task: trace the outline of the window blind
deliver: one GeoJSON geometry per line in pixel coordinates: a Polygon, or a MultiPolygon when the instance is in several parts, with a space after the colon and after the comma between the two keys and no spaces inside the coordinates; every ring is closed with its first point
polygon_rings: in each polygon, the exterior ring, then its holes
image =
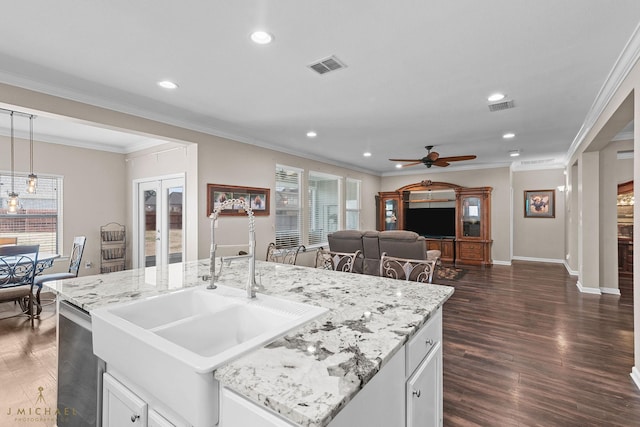
{"type": "Polygon", "coordinates": [[[58,233],[59,229],[60,205],[62,178],[58,177],[46,176],[39,174],[36,193],[31,194],[27,193],[26,188],[27,174],[15,173],[14,184],[15,192],[19,194],[19,213],[11,214],[7,212],[8,202],[8,193],[11,189],[11,175],[5,172],[0,172],[0,237],[18,237],[18,244],[40,244],[40,252],[60,253],[58,233]]]}
{"type": "Polygon", "coordinates": [[[298,246],[302,244],[301,239],[302,224],[301,205],[301,170],[284,166],[276,166],[275,200],[276,208],[276,222],[275,226],[276,242],[277,248],[286,248],[298,246]]]}

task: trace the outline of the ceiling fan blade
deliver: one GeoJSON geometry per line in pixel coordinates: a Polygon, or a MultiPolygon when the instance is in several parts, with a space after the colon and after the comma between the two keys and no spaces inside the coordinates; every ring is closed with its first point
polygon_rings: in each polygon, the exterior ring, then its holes
{"type": "Polygon", "coordinates": [[[432,164],[436,166],[444,167],[449,166],[449,163],[443,160],[445,158],[441,158],[434,162],[432,164]]]}
{"type": "Polygon", "coordinates": [[[411,166],[414,166],[419,164],[423,164],[424,163],[420,160],[419,160],[411,163],[409,163],[402,165],[402,169],[403,168],[411,166]]]}
{"type": "Polygon", "coordinates": [[[430,161],[435,162],[439,157],[439,153],[437,152],[431,152],[425,157],[430,161]]]}
{"type": "Polygon", "coordinates": [[[459,156],[445,157],[438,159],[446,162],[459,161],[472,160],[477,158],[477,156],[475,155],[467,155],[463,156],[459,156]]]}
{"type": "Polygon", "coordinates": [[[421,162],[421,159],[389,159],[390,161],[405,162],[421,162]]]}

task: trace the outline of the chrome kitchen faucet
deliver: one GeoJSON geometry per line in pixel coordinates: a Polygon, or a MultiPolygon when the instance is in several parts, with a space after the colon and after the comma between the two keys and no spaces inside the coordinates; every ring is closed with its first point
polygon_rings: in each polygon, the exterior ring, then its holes
{"type": "Polygon", "coordinates": [[[228,199],[218,204],[210,215],[211,225],[210,267],[210,277],[205,276],[210,282],[206,289],[217,289],[215,283],[222,271],[222,263],[217,276],[215,270],[215,258],[217,246],[215,242],[215,225],[221,210],[230,207],[239,206],[246,211],[249,221],[249,253],[245,255],[230,256],[221,258],[221,262],[229,264],[232,260],[249,258],[249,270],[246,288],[248,298],[255,298],[255,291],[257,287],[255,276],[255,223],[254,214],[249,204],[249,202],[243,199],[228,199]]]}

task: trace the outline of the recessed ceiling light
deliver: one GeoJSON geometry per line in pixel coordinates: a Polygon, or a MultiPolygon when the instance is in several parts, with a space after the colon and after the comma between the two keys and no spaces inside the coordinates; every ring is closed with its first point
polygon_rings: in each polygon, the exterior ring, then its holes
{"type": "Polygon", "coordinates": [[[165,80],[157,82],[158,86],[159,86],[166,89],[175,89],[179,86],[177,84],[171,81],[167,80],[165,80]]]}
{"type": "Polygon", "coordinates": [[[515,137],[515,133],[509,132],[505,133],[501,136],[505,139],[511,139],[515,137]]]}
{"type": "Polygon", "coordinates": [[[308,131],[306,134],[307,137],[311,138],[315,138],[317,135],[318,134],[314,131],[308,131]]]}
{"type": "Polygon", "coordinates": [[[267,32],[263,31],[255,31],[250,36],[252,41],[258,44],[268,44],[272,42],[273,40],[273,36],[267,32]]]}
{"type": "Polygon", "coordinates": [[[403,165],[401,164],[396,164],[395,167],[399,169],[403,167],[403,165]]]}
{"type": "Polygon", "coordinates": [[[505,95],[501,93],[494,93],[487,98],[489,102],[494,102],[499,101],[505,98],[505,95]]]}
{"type": "Polygon", "coordinates": [[[365,157],[371,157],[372,155],[372,153],[370,152],[364,152],[363,155],[365,157]]]}
{"type": "Polygon", "coordinates": [[[518,157],[520,154],[519,150],[513,150],[515,151],[510,151],[509,154],[511,157],[518,157]]]}

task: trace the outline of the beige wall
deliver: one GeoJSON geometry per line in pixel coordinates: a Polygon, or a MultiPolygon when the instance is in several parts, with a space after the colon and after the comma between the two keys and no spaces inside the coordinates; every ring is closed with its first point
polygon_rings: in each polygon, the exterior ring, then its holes
{"type": "Polygon", "coordinates": [[[549,170],[525,171],[514,171],[512,175],[513,183],[513,256],[517,259],[525,259],[542,260],[554,262],[564,262],[565,249],[564,245],[565,225],[565,201],[564,192],[558,191],[558,186],[564,186],[565,179],[563,169],[547,169],[549,170]],[[525,190],[555,190],[555,218],[524,218],[524,194],[525,190]]]}
{"type": "MultiPolygon", "coordinates": [[[[201,215],[199,215],[199,253],[201,258],[208,256],[210,223],[206,216],[206,187],[208,183],[269,188],[271,195],[270,216],[255,216],[257,255],[261,260],[265,256],[268,243],[275,241],[275,207],[273,200],[275,189],[275,172],[277,164],[303,169],[306,176],[310,170],[361,180],[362,184],[361,188],[362,206],[360,224],[361,229],[375,229],[375,195],[379,190],[380,178],[372,175],[300,157],[236,142],[227,139],[213,137],[208,143],[199,145],[198,160],[199,180],[198,187],[201,215]]],[[[223,245],[245,244],[248,240],[247,218],[239,217],[221,217],[216,232],[216,241],[223,245]]],[[[303,179],[303,203],[306,203],[306,180],[303,179]]]]}
{"type": "MultiPolygon", "coordinates": [[[[275,165],[279,163],[308,170],[313,170],[362,180],[362,211],[361,228],[375,229],[375,213],[374,196],[379,190],[380,178],[376,176],[245,144],[203,133],[119,112],[0,83],[1,102],[20,108],[26,111],[32,110],[52,113],[81,122],[94,123],[113,129],[128,131],[172,142],[198,144],[197,164],[191,160],[187,176],[192,177],[193,171],[197,169],[197,179],[189,184],[197,186],[197,202],[189,202],[189,213],[195,212],[195,219],[188,222],[187,227],[197,225],[194,233],[198,238],[189,241],[197,246],[197,258],[207,257],[209,252],[209,222],[206,216],[206,184],[211,183],[266,187],[273,193],[275,185],[275,165]]],[[[226,217],[220,223],[220,230],[217,235],[226,244],[248,241],[248,233],[243,219],[226,217]]],[[[273,207],[269,217],[256,217],[258,256],[265,252],[267,243],[275,239],[273,207]]],[[[131,181],[118,188],[128,200],[122,201],[123,217],[129,231],[132,226],[130,195],[131,181]]],[[[125,178],[125,167],[123,159],[118,172],[118,181],[125,178]]],[[[135,176],[139,177],[143,175],[139,170],[135,176]]],[[[156,174],[159,169],[154,169],[151,173],[156,174]]],[[[102,179],[107,184],[109,179],[102,179]]]]}
{"type": "MultiPolygon", "coordinates": [[[[100,226],[110,222],[126,223],[126,204],[123,195],[127,188],[124,155],[94,150],[34,141],[34,172],[49,175],[63,176],[63,232],[61,244],[64,257],[56,261],[52,272],[67,271],[69,263],[68,258],[74,236],[83,235],[87,237],[82,267],[79,274],[84,276],[99,273],[100,265],[100,226]],[[92,262],[92,267],[88,269],[83,265],[87,262],[92,262]]],[[[16,139],[15,171],[28,173],[29,145],[28,141],[16,139]]],[[[0,160],[0,170],[10,170],[10,156],[1,155],[0,160]]],[[[0,137],[0,153],[8,153],[10,145],[9,139],[0,137]]]]}
{"type": "Polygon", "coordinates": [[[511,238],[511,198],[510,171],[508,167],[455,172],[441,171],[433,173],[429,172],[420,166],[416,166],[417,170],[416,174],[387,176],[382,178],[381,191],[392,191],[409,184],[427,180],[447,182],[466,187],[492,187],[491,202],[491,222],[493,243],[492,248],[492,258],[494,263],[502,263],[507,264],[511,262],[510,246],[511,238]]]}
{"type": "MultiPolygon", "coordinates": [[[[127,224],[132,224],[136,220],[135,215],[136,210],[132,203],[136,189],[136,184],[140,181],[158,180],[163,178],[180,176],[184,178],[185,184],[184,218],[183,231],[185,243],[183,250],[183,256],[185,260],[194,260],[198,259],[197,245],[198,239],[197,221],[198,217],[198,194],[197,190],[198,176],[197,160],[198,150],[198,144],[178,143],[167,143],[167,144],[149,149],[140,151],[126,156],[127,178],[128,183],[126,196],[127,204],[127,224]]],[[[134,259],[138,254],[138,248],[132,247],[133,235],[129,240],[129,265],[136,265],[134,259]]],[[[129,229],[134,230],[133,226],[129,229]]]]}

